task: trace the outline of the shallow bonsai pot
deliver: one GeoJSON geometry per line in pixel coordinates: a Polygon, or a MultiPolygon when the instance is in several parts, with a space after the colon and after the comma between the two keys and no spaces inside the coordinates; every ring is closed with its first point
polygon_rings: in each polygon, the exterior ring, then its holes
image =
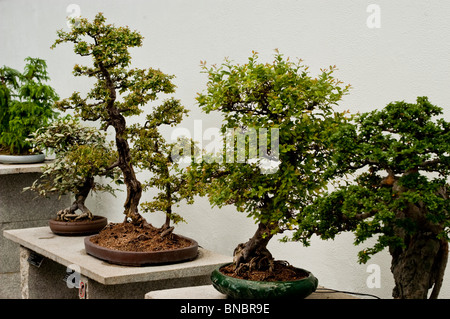
{"type": "Polygon", "coordinates": [[[191,245],[187,247],[178,249],[147,252],[142,252],[124,251],[103,247],[94,243],[90,240],[92,236],[86,237],[84,240],[86,253],[97,258],[113,264],[128,266],[143,266],[150,265],[169,264],[187,261],[195,259],[198,254],[198,244],[195,240],[179,235],[177,236],[182,237],[191,241],[191,245]]]}
{"type": "Polygon", "coordinates": [[[96,234],[107,225],[107,218],[100,216],[94,216],[92,220],[76,221],[66,222],[68,221],[58,221],[52,218],[49,222],[49,225],[52,232],[58,235],[69,236],[82,236],[96,234]]]}
{"type": "Polygon", "coordinates": [[[7,164],[25,164],[40,163],[45,161],[45,154],[39,153],[41,154],[27,155],[0,155],[0,163],[7,164]]]}
{"type": "Polygon", "coordinates": [[[230,264],[228,263],[218,267],[212,272],[211,277],[212,283],[215,289],[233,299],[273,299],[288,298],[303,299],[305,298],[315,291],[318,285],[318,279],[310,272],[304,269],[301,269],[309,274],[307,278],[294,281],[279,281],[275,282],[253,281],[225,276],[219,269],[230,264]]]}

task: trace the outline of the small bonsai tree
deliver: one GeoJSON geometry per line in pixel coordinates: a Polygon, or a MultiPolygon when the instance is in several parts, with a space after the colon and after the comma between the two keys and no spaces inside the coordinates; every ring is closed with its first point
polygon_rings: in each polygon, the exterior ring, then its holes
{"type": "Polygon", "coordinates": [[[54,89],[45,83],[49,78],[46,68],[46,63],[43,59],[29,57],[25,59],[26,63],[23,73],[8,67],[4,66],[0,69],[0,149],[10,154],[19,155],[28,154],[34,146],[27,140],[32,132],[48,124],[57,114],[53,108],[53,103],[59,98],[54,89]]]}
{"type": "Polygon", "coordinates": [[[85,66],[75,65],[74,70],[75,76],[86,76],[96,79],[94,86],[84,98],[77,91],[70,97],[57,103],[58,107],[63,110],[72,109],[84,120],[91,121],[100,121],[101,128],[105,130],[113,126],[115,133],[115,143],[117,151],[117,159],[109,168],[120,167],[127,190],[127,196],[124,206],[125,222],[140,227],[151,227],[138,211],[143,190],[143,184],[136,178],[135,166],[146,167],[160,169],[159,164],[151,163],[151,159],[162,158],[158,150],[163,151],[163,142],[157,142],[158,138],[156,128],[162,124],[172,124],[180,118],[185,111],[178,100],[171,98],[164,100],[162,104],[155,108],[155,112],[147,116],[144,126],[138,123],[127,127],[125,118],[143,114],[142,107],[148,103],[157,100],[159,94],[169,94],[175,92],[175,85],[171,82],[172,76],[167,75],[156,69],[130,69],[131,57],[128,50],[132,47],[141,46],[143,37],[137,31],[132,31],[127,27],[118,27],[105,23],[106,19],[101,12],[90,22],[84,18],[77,20],[70,32],[58,31],[58,38],[53,46],[66,42],[73,43],[75,53],[84,57],[92,57],[93,66],[85,66]],[[147,154],[148,158],[143,158],[142,154],[147,154]]]}
{"type": "Polygon", "coordinates": [[[184,107],[177,103],[172,104],[166,103],[155,109],[152,114],[148,115],[144,128],[134,124],[130,129],[133,146],[131,152],[133,160],[136,166],[141,169],[152,173],[152,177],[143,183],[143,190],[151,188],[156,188],[161,191],[154,196],[153,200],[144,202],[140,205],[144,212],[163,212],[166,217],[164,224],[160,229],[161,236],[164,237],[172,233],[175,228],[170,223],[177,224],[180,222],[185,222],[184,218],[173,210],[180,205],[179,204],[183,199],[189,204],[193,203],[198,185],[189,183],[189,179],[186,171],[182,169],[179,160],[186,155],[182,152],[189,149],[189,154],[193,154],[194,143],[190,139],[184,138],[179,138],[175,143],[167,143],[159,131],[160,125],[167,125],[174,126],[180,123],[184,114],[189,113],[184,107]]]}
{"type": "MultiPolygon", "coordinates": [[[[342,87],[340,82],[333,77],[334,67],[324,71],[316,78],[310,76],[302,62],[294,63],[277,53],[272,64],[258,63],[258,54],[254,52],[245,65],[235,65],[228,61],[217,67],[208,68],[204,63],[203,68],[208,75],[207,92],[198,95],[197,100],[205,112],[220,111],[225,119],[221,128],[224,135],[230,132],[245,134],[252,130],[262,133],[268,144],[263,146],[260,139],[260,148],[268,147],[259,158],[251,158],[244,163],[237,159],[245,152],[247,160],[251,154],[251,147],[239,148],[227,142],[223,153],[217,161],[206,160],[199,164],[192,172],[203,177],[208,186],[207,193],[212,204],[217,206],[232,205],[254,219],[257,224],[256,233],[245,243],[239,244],[234,252],[234,269],[237,274],[243,274],[252,269],[266,271],[270,274],[274,267],[274,259],[267,247],[273,236],[291,229],[295,225],[297,212],[308,204],[326,183],[323,173],[330,164],[329,160],[332,150],[328,141],[330,136],[345,119],[345,113],[334,112],[333,108],[347,91],[349,87],[342,87]],[[261,169],[271,163],[273,168],[269,172],[261,169]],[[277,139],[279,143],[271,143],[277,139]]],[[[240,134],[234,134],[234,141],[237,142],[240,134]]],[[[233,141],[232,133],[228,139],[233,141]]]]}
{"type": "Polygon", "coordinates": [[[56,220],[69,221],[92,220],[93,216],[90,210],[86,207],[85,202],[90,192],[107,191],[114,194],[114,189],[108,184],[102,184],[94,179],[98,176],[110,178],[117,183],[121,183],[119,170],[112,167],[117,155],[112,145],[106,141],[106,136],[93,127],[82,126],[77,119],[68,116],[57,120],[48,126],[37,130],[30,141],[38,147],[55,153],[55,160],[44,167],[42,175],[28,188],[43,196],[48,196],[54,194],[61,196],[71,194],[75,195],[75,200],[72,205],[58,212],[56,220]],[[81,210],[81,214],[76,214],[77,210],[81,210]]]}
{"type": "Polygon", "coordinates": [[[314,204],[306,208],[298,219],[300,225],[294,237],[307,243],[312,235],[316,234],[325,239],[334,238],[336,234],[346,231],[355,232],[355,244],[360,244],[372,236],[377,239],[376,244],[359,252],[359,261],[365,263],[372,255],[381,251],[387,247],[392,257],[391,270],[395,279],[394,298],[427,298],[428,290],[434,287],[429,298],[437,298],[441,287],[448,256],[448,248],[450,217],[449,185],[448,181],[450,166],[450,124],[442,119],[433,118],[442,114],[442,109],[431,104],[426,97],[418,97],[416,103],[396,102],[391,103],[381,110],[377,110],[356,116],[354,124],[346,126],[335,135],[334,140],[336,165],[328,172],[336,177],[357,174],[354,183],[339,187],[334,191],[318,199],[314,204]]]}

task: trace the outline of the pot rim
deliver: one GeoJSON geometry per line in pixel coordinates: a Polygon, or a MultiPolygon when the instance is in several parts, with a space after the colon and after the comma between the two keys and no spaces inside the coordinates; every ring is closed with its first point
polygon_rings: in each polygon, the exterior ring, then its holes
{"type": "Polygon", "coordinates": [[[37,154],[16,155],[12,155],[0,154],[0,163],[5,164],[30,164],[44,162],[45,160],[45,154],[43,153],[39,153],[37,154]]]}

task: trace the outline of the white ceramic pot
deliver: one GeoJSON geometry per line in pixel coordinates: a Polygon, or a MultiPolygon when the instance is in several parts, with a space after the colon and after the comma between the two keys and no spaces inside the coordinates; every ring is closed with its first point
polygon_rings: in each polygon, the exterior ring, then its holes
{"type": "Polygon", "coordinates": [[[0,163],[7,164],[24,164],[39,163],[44,162],[45,158],[45,154],[40,153],[42,154],[26,155],[0,155],[0,163]]]}

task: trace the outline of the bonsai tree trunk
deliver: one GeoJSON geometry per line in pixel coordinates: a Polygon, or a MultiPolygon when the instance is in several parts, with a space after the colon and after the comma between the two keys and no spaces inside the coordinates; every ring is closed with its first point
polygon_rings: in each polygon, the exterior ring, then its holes
{"type": "Polygon", "coordinates": [[[142,193],[142,188],[141,184],[137,179],[133,168],[131,164],[131,159],[128,142],[125,138],[121,137],[125,129],[125,120],[119,112],[118,114],[123,120],[123,126],[116,127],[116,142],[119,155],[119,161],[118,165],[121,169],[123,173],[125,183],[127,187],[127,197],[124,206],[125,222],[129,218],[134,225],[145,225],[147,224],[145,220],[138,212],[139,203],[142,193]]]}
{"type": "MultiPolygon", "coordinates": [[[[166,183],[166,198],[168,205],[167,209],[166,210],[166,217],[165,222],[161,228],[161,237],[164,237],[169,235],[173,233],[174,227],[169,225],[171,221],[170,217],[172,213],[172,205],[171,207],[172,198],[171,185],[170,183],[166,183]]],[[[167,176],[168,174],[168,170],[166,167],[167,171],[167,176]]]]}
{"type": "Polygon", "coordinates": [[[448,243],[442,240],[438,240],[434,237],[421,233],[405,239],[407,247],[403,249],[399,248],[394,249],[390,249],[392,259],[391,270],[393,274],[395,282],[395,286],[393,292],[393,297],[401,299],[427,299],[428,290],[434,286],[429,299],[435,299],[438,295],[441,287],[448,256],[448,243]]]}
{"type": "Polygon", "coordinates": [[[107,69],[102,62],[99,62],[99,67],[105,79],[108,91],[109,91],[109,97],[106,102],[107,104],[107,110],[109,117],[109,124],[113,126],[115,130],[115,137],[118,154],[118,160],[117,165],[122,171],[124,178],[124,182],[127,188],[127,197],[124,206],[125,222],[127,222],[129,218],[133,224],[139,226],[148,225],[145,219],[139,214],[138,209],[139,203],[142,193],[142,188],[141,183],[137,180],[131,161],[131,156],[126,131],[126,122],[125,118],[115,104],[116,96],[116,90],[115,85],[107,69]]]}
{"type": "Polygon", "coordinates": [[[272,271],[274,266],[274,260],[271,254],[267,249],[267,245],[273,236],[272,231],[274,226],[262,223],[259,223],[258,227],[254,235],[245,243],[239,244],[235,250],[233,260],[236,273],[240,273],[246,269],[250,270],[252,269],[272,271]]]}
{"type": "Polygon", "coordinates": [[[57,220],[65,221],[74,220],[78,220],[87,219],[92,220],[93,216],[91,212],[85,205],[85,201],[91,190],[94,185],[94,176],[86,179],[82,187],[78,191],[75,195],[75,200],[70,207],[57,212],[57,220]],[[75,211],[79,209],[82,213],[80,215],[76,214],[75,211]]]}
{"type": "Polygon", "coordinates": [[[397,227],[393,230],[397,236],[403,239],[405,247],[388,247],[392,257],[391,268],[395,282],[395,286],[393,292],[393,297],[401,299],[427,299],[428,290],[433,288],[429,299],[436,299],[439,294],[443,279],[448,257],[448,243],[444,238],[439,239],[438,234],[442,233],[442,225],[437,224],[432,222],[426,218],[427,211],[422,203],[415,204],[417,205],[409,204],[404,211],[397,214],[397,219],[402,220],[406,218],[413,221],[419,229],[413,234],[407,234],[404,228],[397,227]]]}

